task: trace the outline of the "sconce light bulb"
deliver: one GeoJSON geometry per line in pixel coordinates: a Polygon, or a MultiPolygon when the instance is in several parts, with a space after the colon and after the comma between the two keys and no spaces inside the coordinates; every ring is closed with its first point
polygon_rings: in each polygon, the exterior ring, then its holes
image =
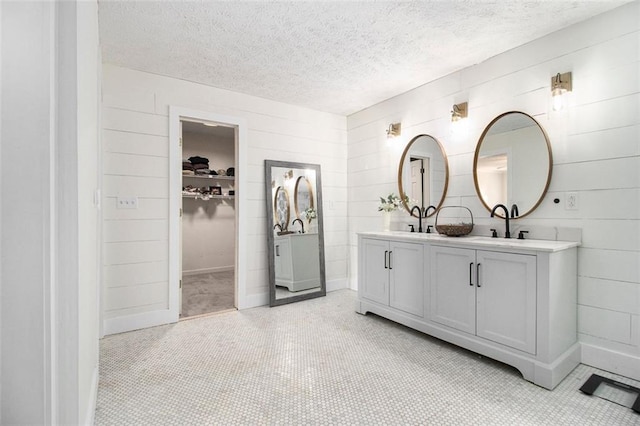
{"type": "Polygon", "coordinates": [[[571,71],[563,74],[557,73],[551,80],[551,85],[552,107],[554,111],[558,111],[563,109],[566,96],[565,94],[572,91],[572,76],[571,71]]]}
{"type": "Polygon", "coordinates": [[[552,92],[552,107],[554,111],[559,111],[563,109],[564,103],[563,96],[565,91],[560,88],[555,88],[552,92]]]}

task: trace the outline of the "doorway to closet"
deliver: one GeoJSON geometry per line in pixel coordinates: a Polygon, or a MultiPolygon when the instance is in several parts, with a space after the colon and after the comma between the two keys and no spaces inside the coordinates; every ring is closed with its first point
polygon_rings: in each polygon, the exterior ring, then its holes
{"type": "Polygon", "coordinates": [[[236,309],[236,220],[237,216],[235,199],[236,127],[211,121],[182,118],[180,122],[181,132],[182,181],[180,241],[181,247],[181,276],[180,319],[189,318],[236,309]]]}

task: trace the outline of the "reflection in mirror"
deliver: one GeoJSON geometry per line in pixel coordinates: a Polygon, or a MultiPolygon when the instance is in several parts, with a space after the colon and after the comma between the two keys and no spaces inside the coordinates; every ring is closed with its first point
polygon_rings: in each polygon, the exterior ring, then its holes
{"type": "MultiPolygon", "coordinates": [[[[442,146],[436,139],[429,135],[418,135],[410,141],[404,151],[399,164],[398,177],[398,185],[400,194],[404,194],[409,198],[409,202],[403,201],[405,209],[409,212],[414,205],[418,205],[422,210],[432,205],[437,208],[441,206],[445,198],[448,184],[448,162],[442,146]]],[[[429,217],[436,213],[432,210],[429,217]]],[[[412,215],[417,217],[417,212],[412,215]]]]}
{"type": "Polygon", "coordinates": [[[270,307],[326,295],[324,259],[323,226],[320,165],[269,160],[265,160],[269,264],[270,286],[270,307]],[[296,217],[290,222],[288,193],[294,193],[294,205],[296,217]]]}
{"type": "Polygon", "coordinates": [[[312,221],[316,218],[314,204],[314,193],[313,188],[315,185],[305,176],[299,176],[296,182],[294,192],[294,202],[296,217],[301,220],[306,220],[309,225],[311,225],[312,221]]]}
{"type": "Polygon", "coordinates": [[[497,204],[503,204],[508,208],[519,212],[518,218],[530,213],[540,204],[550,183],[552,168],[552,154],[547,135],[537,121],[527,114],[520,112],[507,112],[495,118],[485,129],[476,148],[473,168],[476,191],[484,206],[490,211],[497,204]]]}
{"type": "Polygon", "coordinates": [[[274,197],[274,205],[273,203],[275,222],[274,227],[279,227],[280,231],[287,231],[289,223],[290,215],[290,207],[288,191],[282,186],[277,186],[274,197]]]}

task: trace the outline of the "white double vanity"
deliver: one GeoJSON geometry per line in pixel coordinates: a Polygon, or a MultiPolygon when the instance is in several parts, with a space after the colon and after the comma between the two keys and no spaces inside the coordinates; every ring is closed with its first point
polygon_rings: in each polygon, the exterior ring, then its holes
{"type": "Polygon", "coordinates": [[[517,368],[525,379],[551,390],[580,363],[580,349],[577,339],[577,242],[510,239],[470,236],[456,238],[433,234],[388,231],[358,233],[358,294],[357,311],[362,314],[370,312],[517,368]]]}

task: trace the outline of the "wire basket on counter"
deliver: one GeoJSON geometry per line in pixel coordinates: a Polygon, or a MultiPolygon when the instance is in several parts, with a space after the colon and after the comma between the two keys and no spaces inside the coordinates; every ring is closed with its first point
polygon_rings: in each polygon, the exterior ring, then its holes
{"type": "Polygon", "coordinates": [[[473,216],[471,210],[463,206],[444,206],[439,209],[436,215],[435,226],[436,231],[440,234],[455,237],[466,235],[470,233],[473,229],[473,216]],[[448,223],[446,224],[438,223],[438,219],[441,212],[446,209],[452,209],[454,208],[461,209],[461,211],[467,210],[469,217],[464,219],[459,216],[455,217],[459,220],[457,223],[448,223]]]}

